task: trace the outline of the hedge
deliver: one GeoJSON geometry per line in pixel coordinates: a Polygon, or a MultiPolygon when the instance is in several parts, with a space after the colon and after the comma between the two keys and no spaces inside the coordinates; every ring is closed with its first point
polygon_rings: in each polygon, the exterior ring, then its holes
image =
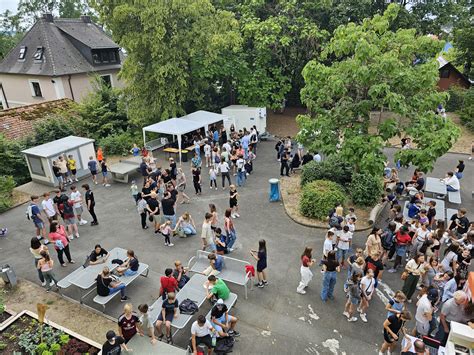
{"type": "Polygon", "coordinates": [[[332,181],[324,180],[315,180],[303,186],[301,199],[300,202],[300,211],[305,217],[314,218],[322,220],[327,216],[329,212],[335,205],[340,203],[343,204],[345,200],[345,193],[342,187],[338,184],[332,181]]]}
{"type": "Polygon", "coordinates": [[[349,186],[349,190],[351,195],[352,200],[355,204],[363,206],[372,206],[378,201],[380,197],[383,192],[383,186],[381,177],[358,173],[353,175],[352,179],[353,179],[349,186]]]}
{"type": "Polygon", "coordinates": [[[12,176],[8,176],[2,175],[0,177],[0,213],[1,213],[7,210],[11,207],[13,203],[12,196],[12,191],[16,184],[12,176]]]}
{"type": "Polygon", "coordinates": [[[99,140],[98,144],[101,146],[103,150],[106,155],[126,155],[132,149],[133,143],[137,143],[138,141],[136,137],[128,132],[123,132],[121,133],[117,133],[106,137],[99,140]]]}
{"type": "Polygon", "coordinates": [[[350,182],[352,178],[352,169],[351,165],[336,156],[329,156],[328,158],[320,162],[311,161],[303,166],[301,177],[301,185],[303,186],[315,180],[329,180],[337,183],[343,186],[347,186],[350,182]]]}

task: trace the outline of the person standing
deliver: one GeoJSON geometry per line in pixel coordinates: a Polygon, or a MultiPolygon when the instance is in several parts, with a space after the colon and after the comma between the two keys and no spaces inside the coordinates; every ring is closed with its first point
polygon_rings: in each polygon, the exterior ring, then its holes
{"type": "Polygon", "coordinates": [[[467,321],[467,315],[465,311],[466,303],[468,305],[469,299],[466,293],[462,291],[456,291],[451,299],[450,299],[443,304],[439,317],[440,323],[435,338],[440,341],[443,346],[445,345],[450,331],[451,326],[451,322],[455,322],[464,323],[467,321]]]}
{"type": "Polygon", "coordinates": [[[305,288],[308,286],[310,281],[312,280],[313,274],[310,269],[314,264],[316,260],[312,258],[312,248],[306,247],[301,257],[301,264],[300,270],[301,276],[301,280],[297,288],[297,293],[306,294],[305,288]]]}
{"type": "Polygon", "coordinates": [[[384,355],[387,351],[387,354],[392,354],[396,346],[399,336],[400,330],[405,336],[406,330],[404,326],[406,322],[412,319],[412,314],[408,311],[405,310],[400,313],[389,316],[384,322],[383,325],[384,329],[383,330],[384,341],[379,352],[379,355],[384,355]]]}
{"type": "Polygon", "coordinates": [[[357,308],[361,301],[360,281],[362,277],[362,273],[354,272],[348,280],[346,285],[347,293],[347,300],[345,306],[344,312],[343,313],[347,318],[349,322],[353,322],[357,321],[357,317],[354,316],[357,308]]]}
{"type": "Polygon", "coordinates": [[[202,193],[201,182],[201,172],[199,168],[192,168],[193,184],[195,189],[195,193],[196,195],[200,195],[202,193]]]}
{"type": "Polygon", "coordinates": [[[360,313],[360,317],[363,322],[367,323],[366,311],[369,307],[369,303],[372,298],[373,294],[375,290],[375,285],[376,281],[374,277],[374,270],[368,268],[366,275],[360,280],[361,298],[361,303],[359,309],[358,309],[360,313]]]}
{"type": "Polygon", "coordinates": [[[46,246],[42,244],[41,244],[40,240],[36,237],[33,237],[30,242],[30,251],[34,257],[34,266],[38,273],[38,276],[40,280],[43,287],[46,286],[46,282],[42,272],[41,271],[38,267],[38,263],[41,258],[42,260],[41,252],[46,251],[48,250],[46,246]]]}
{"type": "Polygon", "coordinates": [[[45,239],[45,244],[49,243],[46,238],[46,234],[45,223],[42,216],[41,217],[41,212],[38,206],[39,197],[35,195],[30,196],[31,202],[27,210],[27,216],[34,224],[36,231],[36,235],[39,240],[45,239]]]}
{"type": "Polygon", "coordinates": [[[141,149],[138,147],[136,143],[134,143],[132,149],[130,151],[134,157],[138,157],[140,155],[141,149]]]}
{"type": "Polygon", "coordinates": [[[140,215],[142,229],[148,229],[147,222],[146,224],[147,208],[147,201],[142,197],[142,193],[140,191],[137,196],[137,210],[140,215]]]}
{"type": "Polygon", "coordinates": [[[210,186],[210,188],[211,190],[214,184],[215,190],[217,190],[217,174],[215,169],[214,166],[211,165],[210,169],[209,170],[210,186]]]}
{"type": "Polygon", "coordinates": [[[404,284],[402,290],[402,292],[406,295],[408,304],[412,302],[411,298],[416,290],[417,283],[420,277],[425,271],[424,264],[425,258],[424,260],[424,255],[417,255],[412,259],[408,261],[405,267],[405,275],[404,284]]]}
{"type": "Polygon", "coordinates": [[[52,168],[54,176],[55,176],[58,181],[58,186],[61,191],[65,190],[64,189],[64,180],[58,164],[56,160],[53,160],[52,164],[52,168]]]}
{"type": "Polygon", "coordinates": [[[321,292],[321,298],[324,303],[329,299],[333,300],[334,298],[333,293],[337,278],[337,274],[340,270],[340,264],[336,259],[336,255],[334,250],[328,252],[327,260],[323,260],[322,262],[324,274],[323,279],[323,286],[321,292]]]}
{"type": "Polygon", "coordinates": [[[73,181],[69,181],[68,174],[68,170],[67,163],[66,159],[64,159],[63,155],[59,155],[61,156],[58,156],[57,164],[59,167],[65,185],[66,185],[70,182],[73,183],[71,182],[73,181]]]}
{"type": "Polygon", "coordinates": [[[230,169],[228,163],[224,160],[222,159],[218,165],[218,171],[220,171],[222,180],[222,188],[224,191],[225,187],[225,179],[229,180],[228,181],[229,186],[230,185],[232,184],[229,171],[230,169]]]}
{"type": "Polygon", "coordinates": [[[88,184],[83,184],[82,187],[83,188],[85,192],[85,196],[86,206],[89,212],[93,219],[92,223],[91,221],[91,226],[95,226],[99,224],[94,208],[95,208],[95,200],[94,195],[88,184]]]}
{"type": "Polygon", "coordinates": [[[234,249],[232,248],[236,240],[236,233],[233,222],[231,216],[232,211],[229,207],[225,212],[224,217],[224,227],[226,234],[227,238],[226,239],[226,246],[229,253],[233,251],[234,249]]]}
{"type": "Polygon", "coordinates": [[[108,168],[107,163],[105,158],[104,158],[101,163],[101,170],[103,178],[102,177],[102,182],[103,186],[108,187],[112,186],[108,183],[108,168]]]}
{"type": "Polygon", "coordinates": [[[164,193],[164,197],[161,201],[162,210],[163,214],[163,219],[166,221],[170,221],[171,223],[171,228],[175,230],[176,224],[176,215],[175,211],[176,207],[176,200],[173,199],[171,194],[168,190],[164,193]]]}
{"type": "Polygon", "coordinates": [[[352,232],[349,231],[349,226],[345,225],[342,232],[338,235],[337,240],[337,259],[340,263],[342,268],[343,266],[344,268],[344,262],[346,258],[347,258],[351,247],[352,239],[352,232]]]}
{"type": "Polygon", "coordinates": [[[50,197],[50,193],[46,191],[43,195],[43,199],[41,203],[42,209],[46,215],[47,218],[50,224],[54,221],[58,221],[58,215],[54,206],[54,202],[53,201],[50,197]]]}
{"type": "Polygon", "coordinates": [[[132,180],[130,187],[130,191],[132,196],[133,201],[134,201],[136,205],[137,203],[138,187],[135,180],[132,180]]]}
{"type": "Polygon", "coordinates": [[[157,195],[156,192],[152,191],[151,192],[147,201],[147,209],[149,216],[149,220],[154,223],[154,229],[155,233],[157,233],[161,230],[159,228],[161,223],[160,212],[159,203],[157,199],[157,195]]]}
{"type": "Polygon", "coordinates": [[[58,289],[57,282],[57,280],[53,271],[53,267],[54,263],[49,254],[46,250],[44,250],[40,252],[41,258],[38,262],[38,264],[37,268],[42,272],[45,282],[46,293],[47,292],[49,292],[54,284],[55,284],[58,289]]]}
{"type": "Polygon", "coordinates": [[[64,228],[61,224],[60,226],[56,220],[50,226],[49,238],[53,244],[55,249],[57,253],[58,259],[61,265],[61,266],[65,267],[66,265],[63,258],[63,254],[65,254],[67,259],[70,264],[74,264],[76,262],[72,259],[69,247],[69,242],[64,228]]]}
{"type": "Polygon", "coordinates": [[[102,349],[102,354],[105,355],[120,355],[122,351],[123,350],[128,352],[132,352],[132,349],[128,348],[125,343],[125,341],[122,336],[117,336],[115,332],[111,330],[110,330],[106,333],[106,337],[107,341],[103,344],[102,349]]]}
{"type": "Polygon", "coordinates": [[[211,252],[216,250],[216,247],[213,238],[213,232],[211,228],[211,224],[212,214],[208,212],[208,213],[205,214],[205,219],[202,225],[201,237],[202,245],[202,250],[206,251],[206,250],[210,249],[211,252]]]}
{"type": "Polygon", "coordinates": [[[178,203],[182,204],[191,202],[190,201],[190,197],[185,194],[186,184],[186,177],[182,169],[183,168],[178,168],[177,171],[177,178],[176,180],[177,184],[176,188],[178,192],[178,200],[180,200],[179,196],[181,196],[181,201],[178,203]]]}
{"type": "Polygon", "coordinates": [[[77,164],[75,159],[74,159],[73,155],[68,155],[67,164],[68,164],[68,168],[71,173],[71,182],[76,181],[74,182],[78,182],[78,180],[76,176],[77,172],[77,164]]]}
{"type": "Polygon", "coordinates": [[[71,191],[70,198],[73,203],[73,205],[77,219],[79,223],[79,225],[83,225],[87,224],[87,221],[82,219],[83,208],[82,207],[82,197],[81,193],[77,189],[75,185],[72,185],[70,189],[71,189],[71,191]]]}
{"type": "Polygon", "coordinates": [[[135,334],[139,333],[139,318],[137,314],[133,311],[133,307],[131,303],[127,303],[124,307],[124,312],[118,319],[118,327],[120,336],[124,338],[126,344],[135,334]]]}
{"type": "Polygon", "coordinates": [[[233,185],[230,185],[230,196],[229,203],[231,211],[232,211],[231,216],[233,218],[239,218],[240,216],[238,213],[239,208],[238,203],[238,199],[239,195],[236,189],[235,185],[231,184],[233,185]]]}
{"type": "Polygon", "coordinates": [[[289,158],[289,152],[285,149],[284,149],[280,156],[280,162],[281,166],[280,167],[280,176],[284,176],[284,171],[286,176],[289,176],[289,169],[290,169],[288,164],[289,158]]]}
{"type": "Polygon", "coordinates": [[[416,331],[417,335],[424,336],[428,336],[430,332],[430,323],[433,318],[434,308],[434,304],[439,298],[438,291],[434,288],[428,290],[428,292],[423,294],[418,300],[417,305],[415,317],[416,323],[416,331]]]}
{"type": "Polygon", "coordinates": [[[237,161],[236,160],[237,176],[237,185],[240,187],[244,185],[245,185],[246,176],[245,165],[245,160],[244,160],[242,155],[239,155],[237,161]]]}
{"type": "Polygon", "coordinates": [[[88,166],[88,170],[89,168],[92,177],[93,183],[97,185],[97,171],[98,173],[97,165],[97,161],[92,157],[94,156],[90,156],[89,159],[88,166]]]}
{"type": "Polygon", "coordinates": [[[267,262],[267,257],[266,242],[263,238],[259,242],[259,246],[258,250],[251,250],[250,253],[254,258],[257,262],[257,268],[256,266],[257,272],[258,281],[257,287],[262,288],[268,285],[266,274],[267,262]]]}
{"type": "Polygon", "coordinates": [[[204,148],[204,152],[206,163],[206,167],[212,166],[211,163],[211,145],[210,145],[208,140],[206,138],[206,140],[203,150],[204,148]]]}

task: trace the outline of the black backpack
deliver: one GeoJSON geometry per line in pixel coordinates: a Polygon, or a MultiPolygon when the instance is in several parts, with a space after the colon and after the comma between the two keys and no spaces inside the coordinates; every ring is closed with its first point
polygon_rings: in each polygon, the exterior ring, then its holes
{"type": "Polygon", "coordinates": [[[198,306],[196,302],[191,300],[188,298],[187,298],[183,300],[179,306],[179,309],[181,314],[192,315],[198,311],[198,306]]]}
{"type": "Polygon", "coordinates": [[[214,349],[214,353],[219,355],[222,354],[226,354],[232,352],[235,341],[233,337],[231,336],[230,336],[222,338],[218,338],[216,345],[214,349]]]}
{"type": "Polygon", "coordinates": [[[394,239],[394,234],[389,230],[385,230],[381,236],[381,242],[383,247],[388,250],[392,247],[394,239]]]}

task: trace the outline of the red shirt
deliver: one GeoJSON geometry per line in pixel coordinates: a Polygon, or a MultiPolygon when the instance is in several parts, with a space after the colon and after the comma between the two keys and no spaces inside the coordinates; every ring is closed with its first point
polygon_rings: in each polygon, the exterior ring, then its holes
{"type": "Polygon", "coordinates": [[[161,286],[161,290],[160,295],[163,291],[170,292],[174,292],[178,287],[178,283],[176,279],[174,277],[170,276],[171,277],[162,276],[160,279],[161,286]]]}
{"type": "Polygon", "coordinates": [[[308,267],[308,265],[311,261],[312,260],[305,255],[301,258],[302,262],[302,266],[307,267],[308,267]]]}
{"type": "Polygon", "coordinates": [[[410,243],[411,241],[411,237],[407,234],[401,234],[400,230],[399,232],[396,233],[396,241],[397,245],[406,245],[410,243]]]}

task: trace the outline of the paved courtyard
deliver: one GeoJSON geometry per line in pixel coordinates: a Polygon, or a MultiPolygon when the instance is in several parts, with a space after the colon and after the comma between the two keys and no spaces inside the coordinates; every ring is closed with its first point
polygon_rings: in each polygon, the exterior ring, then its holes
{"type": "MultiPolygon", "coordinates": [[[[322,276],[317,267],[313,269],[314,277],[305,296],[295,293],[300,277],[300,256],[305,246],[313,246],[315,258],[320,258],[325,230],[307,228],[295,223],[287,216],[281,203],[268,203],[268,178],[278,177],[279,166],[275,159],[274,142],[262,142],[259,146],[257,159],[254,164],[254,173],[249,177],[246,187],[239,189],[240,219],[235,220],[237,235],[237,247],[231,256],[253,262],[248,250],[257,248],[259,238],[266,238],[268,251],[268,286],[262,289],[254,287],[246,301],[243,288],[229,283],[231,291],[238,294],[238,302],[231,312],[239,317],[238,329],[241,333],[234,348],[234,354],[374,354],[381,343],[382,323],[385,318],[384,303],[391,291],[401,288],[399,274],[386,274],[367,314],[369,323],[349,323],[342,314],[345,299],[342,287],[346,272],[339,273],[336,288],[336,299],[325,304],[319,298],[322,276]]],[[[200,246],[200,227],[209,202],[216,204],[222,221],[223,210],[228,207],[228,190],[209,191],[207,173],[203,170],[203,195],[195,199],[189,172],[189,163],[183,163],[189,183],[186,192],[193,197],[191,204],[178,206],[178,215],[186,211],[190,212],[196,223],[199,235],[186,239],[174,238],[174,248],[165,247],[162,236],[140,228],[140,222],[127,185],[116,183],[109,188],[93,186],[96,199],[96,211],[100,223],[98,227],[80,226],[81,238],[71,241],[71,252],[77,263],[66,268],[56,267],[56,275],[61,278],[79,266],[97,242],[107,249],[117,246],[133,249],[140,260],[150,265],[149,278],[140,277],[126,289],[134,307],[141,303],[153,303],[158,297],[159,277],[167,267],[172,267],[174,260],[179,259],[186,264],[200,246]]],[[[13,266],[18,276],[39,283],[33,268],[32,257],[28,249],[30,240],[33,235],[33,224],[25,218],[25,204],[0,216],[0,225],[9,227],[9,236],[0,240],[0,264],[8,263],[13,266]]],[[[468,216],[472,221],[474,208],[471,193],[474,188],[474,162],[467,162],[467,156],[449,154],[439,159],[436,169],[429,176],[443,177],[445,171],[454,169],[459,158],[465,157],[466,163],[465,178],[461,181],[463,205],[469,210],[468,216]]],[[[106,314],[117,318],[123,306],[117,297],[107,305],[106,314]]],[[[185,347],[190,335],[190,324],[174,338],[176,346],[185,347]]],[[[368,232],[359,232],[354,239],[354,246],[363,246],[368,232]]],[[[79,300],[79,291],[72,286],[65,293],[71,297],[79,300]]],[[[408,178],[413,169],[402,169],[402,179],[408,178]]],[[[211,305],[205,304],[199,313],[207,314],[211,305]]],[[[92,296],[86,300],[87,305],[100,309],[92,301],[92,296]]],[[[84,218],[91,220],[87,211],[84,218]]],[[[164,164],[162,155],[158,161],[164,164]]]]}

